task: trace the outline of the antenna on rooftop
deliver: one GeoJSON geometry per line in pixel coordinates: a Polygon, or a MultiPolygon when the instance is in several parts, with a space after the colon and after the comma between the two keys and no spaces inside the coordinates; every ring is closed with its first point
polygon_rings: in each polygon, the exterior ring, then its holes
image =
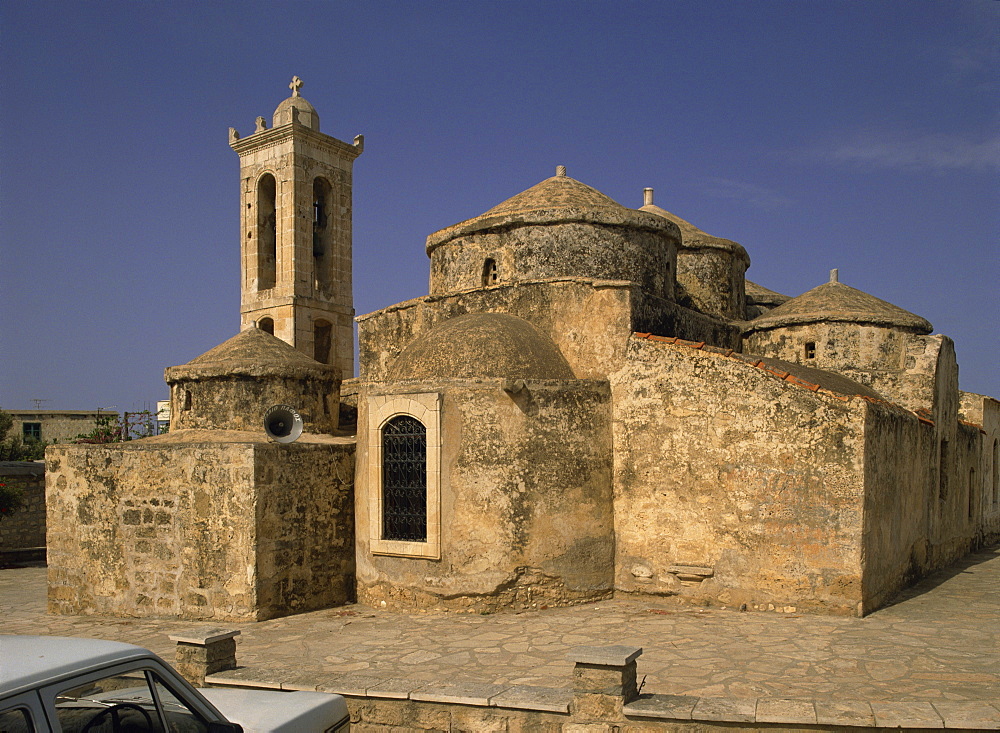
{"type": "Polygon", "coordinates": [[[41,409],[43,403],[51,402],[53,400],[47,399],[30,398],[33,403],[35,409],[41,409]]]}

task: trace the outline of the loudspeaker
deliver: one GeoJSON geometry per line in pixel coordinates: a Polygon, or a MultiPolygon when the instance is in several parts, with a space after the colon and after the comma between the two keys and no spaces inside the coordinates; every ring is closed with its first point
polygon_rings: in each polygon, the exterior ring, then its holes
{"type": "Polygon", "coordinates": [[[289,405],[279,404],[269,408],[264,412],[263,423],[265,432],[269,438],[280,443],[291,443],[300,437],[303,431],[303,420],[296,410],[289,405]]]}

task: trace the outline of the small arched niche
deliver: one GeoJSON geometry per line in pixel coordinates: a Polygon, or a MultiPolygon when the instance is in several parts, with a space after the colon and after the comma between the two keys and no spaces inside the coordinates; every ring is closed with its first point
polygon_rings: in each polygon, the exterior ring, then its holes
{"type": "Polygon", "coordinates": [[[499,273],[496,261],[492,258],[487,258],[484,263],[482,271],[482,286],[487,287],[492,285],[496,285],[499,281],[499,273]]]}

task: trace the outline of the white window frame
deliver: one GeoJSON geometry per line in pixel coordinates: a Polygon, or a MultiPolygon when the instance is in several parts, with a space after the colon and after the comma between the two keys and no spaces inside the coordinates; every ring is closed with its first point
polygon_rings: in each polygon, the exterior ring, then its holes
{"type": "Polygon", "coordinates": [[[373,395],[368,398],[369,416],[368,440],[369,452],[368,468],[370,547],[372,554],[437,559],[441,558],[441,473],[440,468],[441,446],[441,395],[436,392],[398,395],[373,395]],[[413,417],[422,423],[426,430],[426,514],[427,528],[425,542],[383,540],[383,452],[382,429],[391,419],[402,415],[413,417]]]}

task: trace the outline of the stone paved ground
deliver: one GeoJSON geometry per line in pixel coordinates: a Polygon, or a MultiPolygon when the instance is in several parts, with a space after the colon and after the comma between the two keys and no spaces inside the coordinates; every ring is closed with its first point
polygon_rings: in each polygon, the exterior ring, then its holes
{"type": "MultiPolygon", "coordinates": [[[[894,701],[1000,700],[1000,547],[973,555],[904,593],[895,604],[863,619],[692,608],[664,600],[625,598],[565,609],[483,616],[430,613],[409,614],[352,606],[253,624],[228,625],[239,629],[238,663],[277,672],[289,679],[348,673],[430,682],[464,681],[570,687],[572,666],[566,652],[578,645],[629,644],[645,649],[638,661],[639,678],[646,677],[644,692],[747,698],[759,697],[894,701]]],[[[146,646],[172,661],[173,648],[166,634],[206,624],[172,621],[49,616],[45,614],[45,568],[0,570],[0,628],[1,632],[82,636],[122,640],[146,646]]]]}

